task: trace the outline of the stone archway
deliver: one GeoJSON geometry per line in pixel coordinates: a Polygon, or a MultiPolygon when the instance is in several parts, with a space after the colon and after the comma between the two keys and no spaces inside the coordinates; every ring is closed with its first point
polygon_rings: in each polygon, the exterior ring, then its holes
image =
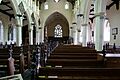
{"type": "Polygon", "coordinates": [[[47,19],[45,23],[44,32],[44,38],[47,37],[48,37],[48,40],[59,40],[61,42],[66,42],[69,38],[69,24],[65,16],[58,12],[54,12],[54,13],[50,15],[47,19]],[[54,32],[55,26],[57,26],[58,25],[62,26],[62,37],[56,37],[54,36],[54,32]]]}

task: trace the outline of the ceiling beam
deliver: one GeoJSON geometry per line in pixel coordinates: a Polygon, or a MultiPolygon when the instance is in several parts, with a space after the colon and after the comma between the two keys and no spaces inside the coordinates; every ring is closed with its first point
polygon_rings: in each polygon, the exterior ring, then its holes
{"type": "Polygon", "coordinates": [[[116,9],[119,10],[119,2],[120,0],[112,0],[112,3],[106,6],[106,10],[109,10],[115,3],[116,5],[116,9]]]}
{"type": "Polygon", "coordinates": [[[11,14],[1,9],[0,8],[0,12],[4,14],[10,16],[8,17],[14,18],[14,14],[11,14]]]}
{"type": "Polygon", "coordinates": [[[6,5],[8,8],[13,9],[10,5],[7,5],[11,3],[9,2],[3,2],[2,0],[1,5],[6,5]]]}
{"type": "Polygon", "coordinates": [[[1,1],[1,4],[10,4],[10,1],[6,2],[1,1]]]}
{"type": "Polygon", "coordinates": [[[116,8],[118,11],[119,9],[119,0],[115,0],[116,8]]]}
{"type": "Polygon", "coordinates": [[[114,0],[112,3],[106,6],[107,11],[108,10],[115,4],[114,0]]]}
{"type": "Polygon", "coordinates": [[[6,11],[10,11],[14,9],[5,9],[7,10],[3,10],[6,11]]]}

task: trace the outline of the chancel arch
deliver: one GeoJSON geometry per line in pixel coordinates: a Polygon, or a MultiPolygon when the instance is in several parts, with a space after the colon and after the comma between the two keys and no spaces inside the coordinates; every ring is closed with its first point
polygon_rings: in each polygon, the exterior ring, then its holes
{"type": "Polygon", "coordinates": [[[54,13],[50,15],[47,19],[45,23],[45,27],[44,31],[45,29],[44,33],[46,33],[44,34],[46,38],[46,34],[47,36],[50,41],[51,40],[59,40],[61,42],[66,42],[68,40],[69,36],[69,24],[66,18],[65,19],[65,15],[64,17],[61,13],[57,12],[54,12],[54,13]]]}

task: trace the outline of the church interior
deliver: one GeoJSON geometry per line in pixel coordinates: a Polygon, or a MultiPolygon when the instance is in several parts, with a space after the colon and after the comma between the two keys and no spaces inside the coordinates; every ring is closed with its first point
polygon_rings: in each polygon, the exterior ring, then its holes
{"type": "Polygon", "coordinates": [[[120,0],[0,0],[0,80],[120,80],[120,35],[119,30],[120,32],[120,21],[119,23],[120,17],[120,0]]]}

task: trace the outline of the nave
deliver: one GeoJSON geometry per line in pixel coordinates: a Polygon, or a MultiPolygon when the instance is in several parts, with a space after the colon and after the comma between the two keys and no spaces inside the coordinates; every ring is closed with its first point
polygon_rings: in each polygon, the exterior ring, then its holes
{"type": "Polygon", "coordinates": [[[0,0],[0,80],[38,80],[42,79],[61,80],[68,80],[72,79],[83,80],[120,80],[119,75],[120,77],[120,45],[119,47],[120,41],[120,32],[119,34],[120,29],[119,24],[120,26],[120,9],[119,11],[120,3],[119,5],[120,0],[0,0]]]}

